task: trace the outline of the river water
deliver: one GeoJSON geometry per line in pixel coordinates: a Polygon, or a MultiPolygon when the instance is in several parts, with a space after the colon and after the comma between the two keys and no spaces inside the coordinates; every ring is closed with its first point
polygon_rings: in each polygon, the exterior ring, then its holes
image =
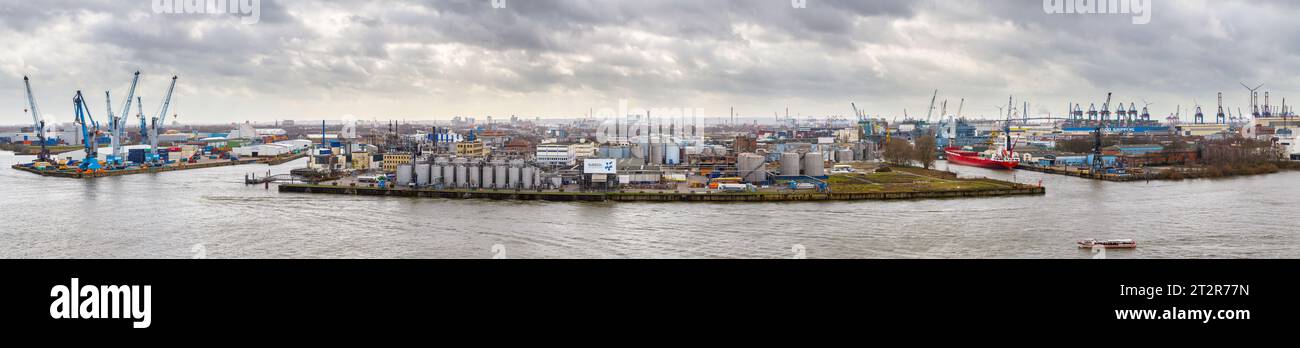
{"type": "Polygon", "coordinates": [[[809,258],[1090,258],[1092,254],[1075,248],[1076,239],[1138,239],[1141,248],[1131,251],[1109,251],[1107,258],[1300,258],[1300,172],[1215,180],[1115,183],[1028,172],[999,172],[939,163],[939,167],[967,175],[1046,185],[1047,196],[883,202],[742,203],[550,203],[291,194],[242,183],[244,173],[284,173],[305,163],[301,160],[278,166],[250,165],[84,180],[48,178],[14,170],[9,165],[33,158],[0,151],[0,258],[409,258],[789,258],[803,255],[809,258]]]}

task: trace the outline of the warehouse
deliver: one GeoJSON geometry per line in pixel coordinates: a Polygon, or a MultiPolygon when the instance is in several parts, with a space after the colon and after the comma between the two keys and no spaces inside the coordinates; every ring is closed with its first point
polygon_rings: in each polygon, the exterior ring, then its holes
{"type": "Polygon", "coordinates": [[[291,153],[292,149],[287,146],[276,144],[259,144],[257,145],[252,145],[235,148],[233,151],[237,156],[244,157],[271,157],[291,153]]]}

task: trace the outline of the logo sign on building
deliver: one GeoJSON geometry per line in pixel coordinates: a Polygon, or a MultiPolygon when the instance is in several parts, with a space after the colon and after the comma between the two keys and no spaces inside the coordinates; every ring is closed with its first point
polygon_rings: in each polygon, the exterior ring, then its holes
{"type": "Polygon", "coordinates": [[[584,174],[617,174],[616,165],[616,159],[584,159],[584,174]]]}

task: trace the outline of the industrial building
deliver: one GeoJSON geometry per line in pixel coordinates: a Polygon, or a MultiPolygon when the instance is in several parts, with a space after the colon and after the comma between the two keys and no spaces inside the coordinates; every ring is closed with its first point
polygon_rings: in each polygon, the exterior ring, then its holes
{"type": "Polygon", "coordinates": [[[289,147],[276,144],[258,144],[234,148],[232,152],[241,157],[272,157],[291,153],[294,151],[289,147]]]}

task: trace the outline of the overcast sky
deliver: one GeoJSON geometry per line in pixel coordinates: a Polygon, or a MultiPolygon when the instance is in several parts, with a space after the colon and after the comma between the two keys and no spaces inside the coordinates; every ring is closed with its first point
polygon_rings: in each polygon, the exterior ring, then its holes
{"type": "Polygon", "coordinates": [[[286,119],[339,119],[349,113],[364,119],[445,119],[455,116],[577,117],[594,108],[616,108],[623,98],[634,107],[701,108],[709,115],[724,116],[733,105],[740,115],[770,117],[789,106],[791,115],[851,115],[850,104],[891,119],[906,110],[923,118],[934,88],[954,114],[961,98],[966,98],[965,116],[994,116],[1010,95],[1030,103],[1034,114],[1063,114],[1068,102],[1101,102],[1111,90],[1122,103],[1152,101],[1153,114],[1164,115],[1199,101],[1212,119],[1215,93],[1224,90],[1229,107],[1248,109],[1246,91],[1238,82],[1262,83],[1277,96],[1296,96],[1300,1],[1154,1],[1149,25],[1135,25],[1131,14],[1092,15],[1046,14],[1041,0],[971,1],[849,1],[807,0],[806,8],[794,8],[789,0],[506,0],[504,8],[493,8],[491,0],[401,1],[261,1],[254,25],[247,16],[155,13],[152,0],[0,0],[0,77],[0,124],[27,123],[21,77],[30,74],[42,111],[60,121],[71,119],[71,97],[78,88],[87,94],[97,118],[104,115],[103,91],[111,89],[119,105],[135,69],[143,70],[141,90],[147,112],[154,113],[171,73],[181,75],[173,109],[183,123],[216,123],[286,119]]]}

